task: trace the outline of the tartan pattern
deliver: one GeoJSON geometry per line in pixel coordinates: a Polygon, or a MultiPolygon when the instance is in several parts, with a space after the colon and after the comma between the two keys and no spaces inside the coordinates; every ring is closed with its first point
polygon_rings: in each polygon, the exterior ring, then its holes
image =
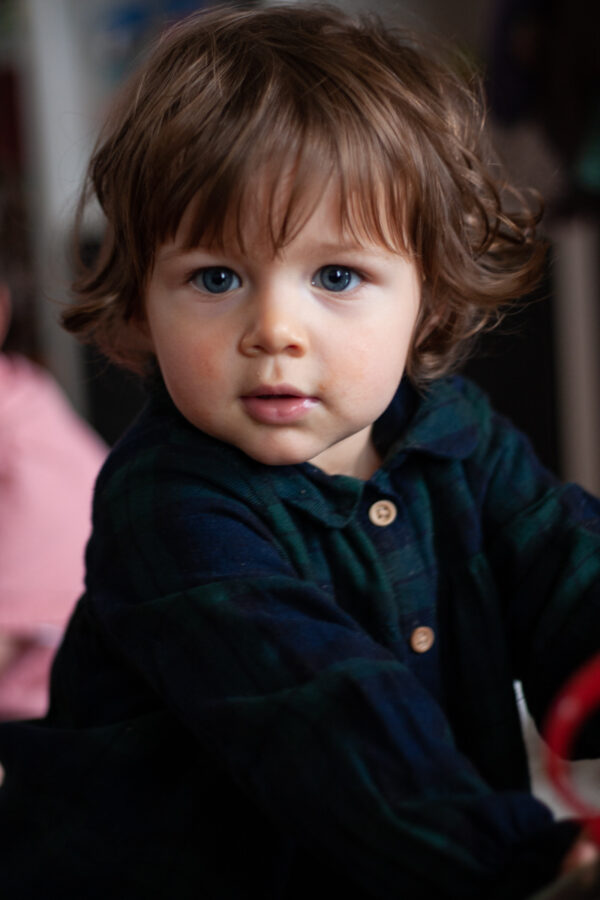
{"type": "MultiPolygon", "coordinates": [[[[373,433],[385,463],[369,482],[327,475],[311,465],[267,467],[200,433],[179,416],[163,390],[157,390],[146,411],[114,450],[99,477],[94,508],[94,532],[87,551],[87,592],[79,602],[53,669],[51,711],[44,721],[0,725],[0,757],[8,773],[0,795],[0,873],[10,898],[31,897],[51,886],[59,897],[183,898],[293,900],[307,895],[358,898],[523,898],[551,879],[576,829],[571,823],[554,823],[548,810],[531,796],[512,682],[521,679],[532,713],[540,719],[558,688],[575,667],[600,648],[600,504],[577,487],[561,485],[539,465],[526,439],[491,410],[484,395],[467,380],[441,380],[421,398],[405,382],[373,433]],[[379,499],[393,500],[399,515],[387,528],[371,524],[367,510],[379,499]],[[409,643],[413,629],[425,625],[435,629],[436,641],[427,653],[414,653],[409,643]]],[[[597,755],[600,735],[591,729],[588,749],[597,755]]]]}

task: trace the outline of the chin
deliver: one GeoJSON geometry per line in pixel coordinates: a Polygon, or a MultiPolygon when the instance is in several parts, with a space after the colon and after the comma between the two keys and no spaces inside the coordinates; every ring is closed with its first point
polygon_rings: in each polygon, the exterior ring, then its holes
{"type": "Polygon", "coordinates": [[[297,449],[268,448],[262,447],[258,448],[254,451],[244,447],[240,447],[241,450],[256,461],[269,466],[287,466],[300,464],[305,462],[312,458],[313,454],[308,451],[304,453],[297,449]]]}
{"type": "Polygon", "coordinates": [[[266,454],[246,454],[249,455],[258,462],[268,466],[276,467],[296,465],[306,462],[309,457],[296,455],[280,454],[274,454],[270,455],[266,454]]]}

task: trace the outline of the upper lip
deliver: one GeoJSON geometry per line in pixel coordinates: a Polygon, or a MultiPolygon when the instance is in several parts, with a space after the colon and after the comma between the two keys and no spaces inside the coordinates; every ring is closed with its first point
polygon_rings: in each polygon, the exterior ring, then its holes
{"type": "Polygon", "coordinates": [[[310,396],[292,386],[285,384],[278,384],[276,385],[261,385],[254,389],[245,393],[244,397],[286,396],[297,397],[301,398],[310,396]]]}

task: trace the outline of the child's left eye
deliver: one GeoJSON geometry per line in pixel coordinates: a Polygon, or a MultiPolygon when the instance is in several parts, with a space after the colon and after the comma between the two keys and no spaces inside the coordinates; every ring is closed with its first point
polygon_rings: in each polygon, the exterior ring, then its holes
{"type": "Polygon", "coordinates": [[[312,284],[331,292],[343,292],[356,287],[360,284],[362,280],[359,274],[352,269],[342,265],[334,264],[330,264],[320,268],[313,278],[312,284]]]}
{"type": "Polygon", "coordinates": [[[224,266],[211,266],[197,270],[190,279],[190,283],[198,290],[214,294],[219,294],[228,292],[241,286],[241,280],[237,274],[229,268],[224,266]]]}

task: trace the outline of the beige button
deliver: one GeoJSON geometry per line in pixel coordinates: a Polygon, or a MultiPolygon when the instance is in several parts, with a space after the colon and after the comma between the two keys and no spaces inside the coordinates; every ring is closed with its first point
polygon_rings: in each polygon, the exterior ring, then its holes
{"type": "Polygon", "coordinates": [[[370,521],[377,526],[384,527],[389,525],[397,518],[397,509],[394,503],[388,500],[381,500],[374,503],[370,508],[368,513],[370,521]]]}
{"type": "Polygon", "coordinates": [[[412,649],[417,653],[425,653],[433,646],[435,639],[434,630],[427,626],[420,626],[413,630],[410,639],[410,644],[412,649]]]}

